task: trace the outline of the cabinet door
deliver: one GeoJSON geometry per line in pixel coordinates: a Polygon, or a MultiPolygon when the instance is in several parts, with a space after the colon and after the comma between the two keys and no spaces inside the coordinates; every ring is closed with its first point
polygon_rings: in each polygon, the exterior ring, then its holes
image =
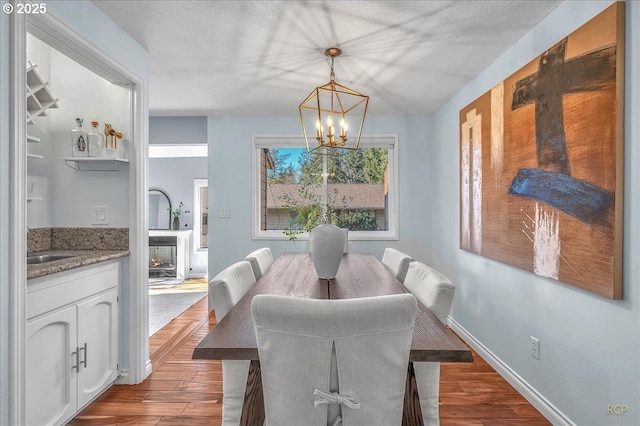
{"type": "Polygon", "coordinates": [[[26,425],[59,425],[67,420],[76,412],[77,396],[77,380],[78,376],[76,350],[76,306],[69,307],[27,322],[26,333],[26,425]]]}
{"type": "Polygon", "coordinates": [[[117,301],[118,292],[116,287],[106,292],[90,298],[78,304],[78,342],[80,363],[80,368],[78,376],[78,408],[80,409],[98,395],[107,387],[114,382],[118,374],[118,363],[119,343],[118,339],[119,333],[119,313],[117,301]]]}

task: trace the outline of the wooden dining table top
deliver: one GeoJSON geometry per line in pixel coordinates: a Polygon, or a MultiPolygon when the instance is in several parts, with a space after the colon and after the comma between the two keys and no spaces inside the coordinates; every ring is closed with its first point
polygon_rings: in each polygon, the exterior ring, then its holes
{"type": "MultiPolygon", "coordinates": [[[[256,294],[272,294],[319,299],[345,299],[387,295],[409,292],[384,266],[376,257],[370,254],[344,253],[335,279],[327,281],[319,279],[309,253],[287,253],[278,257],[272,266],[195,348],[191,358],[196,359],[259,360],[255,334],[251,313],[251,301],[256,294]]],[[[425,306],[419,303],[416,317],[409,361],[454,362],[473,362],[473,357],[469,348],[425,306]]]]}

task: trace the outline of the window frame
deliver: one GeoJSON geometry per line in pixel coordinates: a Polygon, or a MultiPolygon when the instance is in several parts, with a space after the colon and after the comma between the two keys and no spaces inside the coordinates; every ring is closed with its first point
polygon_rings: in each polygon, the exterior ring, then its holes
{"type": "MultiPolygon", "coordinates": [[[[384,231],[349,231],[349,240],[354,241],[398,240],[399,231],[398,196],[398,134],[370,134],[372,135],[361,135],[360,148],[388,148],[389,157],[388,188],[388,229],[384,231]]],[[[260,230],[260,167],[261,151],[266,148],[307,148],[303,136],[281,135],[253,135],[252,140],[252,240],[286,240],[290,239],[280,230],[260,230]]],[[[297,240],[308,240],[308,232],[297,235],[297,240]]]]}
{"type": "Polygon", "coordinates": [[[193,181],[194,192],[193,205],[194,205],[193,212],[194,221],[193,228],[193,249],[194,253],[204,253],[208,252],[208,247],[201,247],[201,238],[200,238],[202,226],[201,213],[200,215],[202,204],[200,197],[200,192],[201,188],[206,187],[208,188],[208,179],[200,178],[195,178],[193,181]]]}

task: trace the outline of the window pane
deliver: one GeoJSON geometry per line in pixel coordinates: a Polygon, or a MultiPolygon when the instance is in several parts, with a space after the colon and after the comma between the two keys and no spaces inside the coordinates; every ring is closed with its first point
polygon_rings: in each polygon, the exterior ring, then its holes
{"type": "Polygon", "coordinates": [[[194,179],[194,227],[193,242],[195,251],[207,250],[208,246],[208,179],[194,179]]]}
{"type": "Polygon", "coordinates": [[[200,207],[199,211],[200,225],[200,249],[208,248],[208,242],[207,238],[208,232],[208,200],[207,196],[208,192],[208,187],[203,185],[200,189],[200,207]]]}
{"type": "Polygon", "coordinates": [[[389,148],[362,148],[356,151],[350,151],[346,155],[333,157],[309,154],[305,148],[269,148],[261,150],[261,216],[260,225],[262,230],[303,229],[305,224],[320,221],[323,214],[323,162],[326,162],[327,178],[327,213],[336,225],[355,231],[388,231],[388,186],[389,148]]]}

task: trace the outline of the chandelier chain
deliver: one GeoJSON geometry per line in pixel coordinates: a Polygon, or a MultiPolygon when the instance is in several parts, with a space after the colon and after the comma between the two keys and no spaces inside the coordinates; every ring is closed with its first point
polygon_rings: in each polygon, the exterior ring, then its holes
{"type": "Polygon", "coordinates": [[[334,57],[331,58],[330,76],[330,80],[331,82],[335,82],[334,64],[334,57]]]}

